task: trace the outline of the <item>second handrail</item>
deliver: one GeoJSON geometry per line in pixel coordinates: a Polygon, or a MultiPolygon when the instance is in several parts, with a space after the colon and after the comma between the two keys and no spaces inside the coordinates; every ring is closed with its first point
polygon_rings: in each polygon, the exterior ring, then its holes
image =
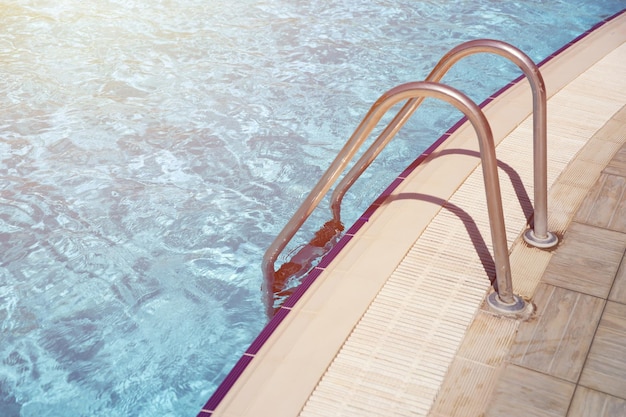
{"type": "MultiPolygon", "coordinates": [[[[538,68],[530,58],[519,49],[505,42],[489,39],[479,39],[466,42],[457,46],[444,55],[428,76],[425,81],[439,82],[451,67],[464,57],[481,52],[490,52],[507,58],[514,63],[523,71],[531,86],[533,98],[533,141],[534,205],[533,227],[524,234],[524,238],[529,244],[542,248],[548,248],[557,244],[558,240],[555,235],[547,230],[547,107],[545,83],[538,68]]],[[[342,199],[347,191],[367,168],[417,109],[423,101],[424,97],[417,97],[409,100],[401,109],[394,118],[336,187],[331,197],[331,208],[334,220],[340,223],[340,207],[342,199]]]]}
{"type": "Polygon", "coordinates": [[[391,89],[376,101],[341,151],[291,219],[265,253],[263,265],[265,292],[268,298],[268,310],[271,310],[271,301],[275,270],[274,266],[278,256],[319,203],[362,144],[384,115],[392,106],[404,100],[413,100],[419,97],[431,97],[443,100],[451,104],[464,113],[476,131],[478,136],[487,200],[487,204],[494,254],[498,300],[507,310],[524,308],[523,300],[513,294],[512,283],[500,189],[497,170],[497,162],[491,129],[481,109],[470,99],[458,90],[440,83],[423,81],[403,84],[391,89]]]}

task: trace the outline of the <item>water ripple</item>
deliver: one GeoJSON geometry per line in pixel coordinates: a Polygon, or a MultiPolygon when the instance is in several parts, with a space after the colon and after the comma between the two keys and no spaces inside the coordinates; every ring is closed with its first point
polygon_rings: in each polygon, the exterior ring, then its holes
{"type": "MultiPolygon", "coordinates": [[[[260,266],[264,251],[329,164],[373,102],[384,91],[399,83],[423,79],[442,54],[461,41],[484,36],[512,42],[538,60],[607,15],[623,8],[623,0],[542,2],[541,11],[530,2],[361,1],[355,2],[241,0],[236,2],[196,0],[13,1],[1,3],[0,155],[0,416],[107,415],[111,416],[194,415],[265,323],[260,266]]],[[[378,162],[377,172],[344,199],[354,207],[343,214],[348,224],[426,146],[461,115],[441,116],[441,107],[425,105],[378,162]]],[[[514,76],[499,60],[467,60],[445,78],[480,101],[514,76]],[[476,74],[500,76],[488,81],[476,74]]],[[[328,217],[319,211],[296,238],[306,242],[328,217]]]]}

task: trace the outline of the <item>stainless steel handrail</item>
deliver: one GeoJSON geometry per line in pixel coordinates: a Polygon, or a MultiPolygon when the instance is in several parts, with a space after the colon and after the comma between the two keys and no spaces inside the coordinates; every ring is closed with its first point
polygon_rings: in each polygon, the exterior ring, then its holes
{"type": "Polygon", "coordinates": [[[493,300],[499,310],[517,312],[525,309],[525,302],[513,293],[508,250],[494,144],[491,129],[481,109],[468,97],[456,89],[439,83],[423,81],[403,84],[391,89],[377,100],[338,155],[288,223],[265,253],[263,264],[265,292],[269,298],[268,311],[271,311],[273,281],[275,272],[274,265],[278,256],[322,199],[345,167],[374,128],[391,107],[404,100],[413,100],[419,97],[433,97],[448,102],[464,113],[476,131],[478,138],[486,193],[496,272],[497,297],[493,300]]]}
{"type": "MultiPolygon", "coordinates": [[[[533,148],[534,170],[534,205],[533,228],[526,231],[523,238],[531,245],[542,248],[550,248],[558,243],[558,238],[547,229],[547,108],[545,83],[538,68],[530,58],[519,49],[502,41],[487,39],[480,39],[466,42],[457,46],[444,55],[428,76],[425,81],[439,82],[451,67],[462,58],[479,52],[490,52],[507,58],[514,63],[523,71],[531,86],[533,98],[533,148]]],[[[408,101],[337,186],[331,197],[331,208],[335,222],[340,222],[340,207],[342,199],[347,191],[367,168],[406,122],[424,100],[423,96],[408,101]]]]}

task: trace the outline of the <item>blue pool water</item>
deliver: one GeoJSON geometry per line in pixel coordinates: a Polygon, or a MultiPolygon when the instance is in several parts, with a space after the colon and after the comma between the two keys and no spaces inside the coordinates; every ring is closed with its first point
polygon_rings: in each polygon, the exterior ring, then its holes
{"type": "MultiPolygon", "coordinates": [[[[464,41],[485,36],[512,43],[538,61],[597,22],[626,7],[624,0],[588,0],[503,2],[492,0],[447,2],[404,0],[281,1],[265,0],[104,0],[90,3],[82,0],[0,0],[0,416],[190,416],[197,412],[266,322],[261,294],[261,257],[377,97],[395,84],[423,79],[446,51],[464,41]]],[[[346,223],[350,223],[405,166],[461,116],[449,106],[428,102],[386,151],[344,201],[346,223]]],[[[519,71],[502,58],[478,55],[462,60],[443,80],[466,91],[478,102],[516,76],[519,71]]],[[[299,236],[303,241],[329,217],[320,210],[299,236]]]]}

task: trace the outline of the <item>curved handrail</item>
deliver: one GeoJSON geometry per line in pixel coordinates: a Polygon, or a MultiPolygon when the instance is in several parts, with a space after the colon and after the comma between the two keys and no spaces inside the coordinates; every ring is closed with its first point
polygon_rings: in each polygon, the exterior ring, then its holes
{"type": "MultiPolygon", "coordinates": [[[[554,246],[559,240],[547,228],[547,109],[545,84],[538,68],[530,58],[519,49],[507,43],[501,41],[488,39],[479,39],[466,42],[457,46],[444,55],[428,76],[425,81],[439,82],[451,67],[462,58],[479,52],[490,52],[507,58],[514,63],[523,71],[531,86],[533,98],[534,196],[534,220],[533,229],[528,231],[524,237],[528,243],[538,247],[546,248],[554,246]]],[[[424,100],[423,96],[408,101],[337,186],[331,197],[331,208],[335,222],[340,222],[340,207],[342,199],[347,191],[374,160],[386,145],[406,122],[424,100]]]]}
{"type": "MultiPolygon", "coordinates": [[[[404,100],[413,100],[418,97],[433,97],[448,102],[464,113],[474,128],[478,136],[487,200],[487,204],[494,254],[498,295],[501,302],[508,306],[515,305],[519,301],[513,293],[504,220],[497,169],[497,162],[491,129],[481,109],[468,97],[454,88],[434,82],[423,81],[403,84],[393,88],[381,96],[373,105],[346,144],[291,219],[265,253],[263,264],[265,292],[271,301],[271,289],[273,285],[275,271],[274,265],[278,256],[319,203],[356,152],[387,111],[394,105],[404,100]]],[[[267,310],[272,310],[270,304],[267,310]]]]}

